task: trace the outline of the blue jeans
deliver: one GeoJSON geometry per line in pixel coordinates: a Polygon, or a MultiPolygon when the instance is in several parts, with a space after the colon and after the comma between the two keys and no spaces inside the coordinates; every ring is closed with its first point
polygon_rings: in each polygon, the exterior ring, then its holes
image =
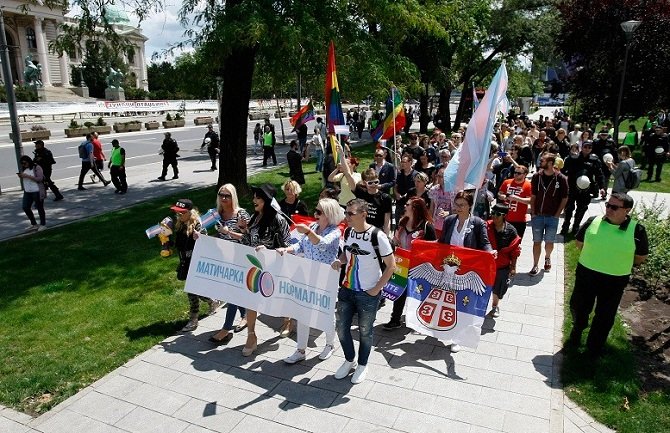
{"type": "Polygon", "coordinates": [[[233,329],[233,324],[237,310],[239,309],[241,318],[244,318],[246,314],[246,308],[238,306],[227,303],[226,314],[224,322],[222,329],[229,331],[233,329]]]}
{"type": "Polygon", "coordinates": [[[34,214],[32,211],[32,206],[34,203],[37,209],[40,221],[40,225],[46,225],[45,219],[46,221],[44,206],[44,201],[40,197],[40,191],[36,192],[24,192],[22,200],[22,207],[24,212],[29,219],[32,225],[36,225],[37,223],[35,219],[34,214]]]}
{"type": "Polygon", "coordinates": [[[316,164],[316,172],[321,172],[323,169],[323,163],[324,157],[323,152],[320,148],[315,150],[316,164]]]}
{"type": "Polygon", "coordinates": [[[347,361],[353,361],[356,353],[355,352],[351,330],[352,321],[354,314],[358,314],[359,339],[360,341],[358,359],[358,365],[367,365],[369,356],[372,349],[374,329],[373,326],[375,320],[379,302],[381,297],[381,292],[376,296],[371,296],[362,291],[353,291],[349,289],[340,288],[338,294],[338,300],[336,314],[336,329],[340,343],[347,361]]]}

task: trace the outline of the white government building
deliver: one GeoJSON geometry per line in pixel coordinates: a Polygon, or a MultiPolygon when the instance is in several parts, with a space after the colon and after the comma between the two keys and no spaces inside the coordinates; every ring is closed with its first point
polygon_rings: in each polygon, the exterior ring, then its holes
{"type": "MultiPolygon", "coordinates": [[[[0,5],[3,9],[7,42],[9,47],[10,65],[13,81],[24,85],[25,58],[31,53],[35,64],[42,65],[42,81],[45,88],[54,87],[72,87],[71,80],[72,66],[80,65],[83,56],[80,50],[59,56],[48,51],[49,42],[57,37],[60,24],[75,23],[74,19],[65,16],[69,11],[50,8],[30,3],[27,13],[21,9],[29,2],[12,0],[1,0],[0,5]]],[[[106,15],[118,33],[126,37],[134,48],[134,52],[124,54],[123,60],[128,67],[130,75],[135,78],[137,88],[148,90],[147,67],[145,60],[145,42],[149,39],[141,33],[141,28],[131,26],[126,12],[116,8],[106,7],[106,15]]]]}

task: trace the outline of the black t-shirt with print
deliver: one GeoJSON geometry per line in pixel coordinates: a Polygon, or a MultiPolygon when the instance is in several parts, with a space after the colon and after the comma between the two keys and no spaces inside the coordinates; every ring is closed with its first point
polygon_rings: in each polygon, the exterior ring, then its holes
{"type": "Polygon", "coordinates": [[[368,213],[366,221],[370,224],[381,229],[384,229],[384,217],[386,213],[391,213],[392,209],[392,199],[387,193],[380,192],[374,195],[370,194],[366,189],[359,187],[355,191],[355,196],[366,201],[368,204],[368,213]]]}

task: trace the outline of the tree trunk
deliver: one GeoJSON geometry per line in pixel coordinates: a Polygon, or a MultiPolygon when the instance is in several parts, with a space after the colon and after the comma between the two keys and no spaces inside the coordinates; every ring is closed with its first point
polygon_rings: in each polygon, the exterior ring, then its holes
{"type": "Polygon", "coordinates": [[[449,102],[452,89],[451,87],[446,87],[440,90],[439,104],[438,109],[440,119],[441,118],[442,129],[445,133],[451,131],[450,106],[449,102]]]}
{"type": "Polygon", "coordinates": [[[219,134],[221,139],[219,159],[219,173],[217,187],[227,183],[233,183],[240,195],[248,192],[246,159],[247,155],[247,132],[248,118],[256,51],[254,47],[242,47],[233,50],[230,55],[224,60],[222,78],[223,76],[222,91],[220,129],[219,134]]]}
{"type": "Polygon", "coordinates": [[[421,94],[420,101],[420,114],[419,118],[420,124],[420,133],[424,134],[428,134],[428,124],[430,121],[430,115],[428,109],[428,90],[429,86],[428,83],[425,83],[425,92],[421,94]]]}
{"type": "Polygon", "coordinates": [[[454,129],[458,129],[463,119],[467,118],[467,114],[472,108],[472,97],[468,98],[467,96],[469,91],[473,90],[472,89],[471,85],[463,84],[463,87],[454,123],[454,129]],[[470,101],[470,108],[466,105],[470,101]]]}

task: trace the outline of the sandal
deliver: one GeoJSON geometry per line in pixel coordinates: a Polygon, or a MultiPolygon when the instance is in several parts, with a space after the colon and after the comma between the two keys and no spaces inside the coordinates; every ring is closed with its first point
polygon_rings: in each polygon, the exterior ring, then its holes
{"type": "Polygon", "coordinates": [[[255,333],[250,332],[249,331],[247,339],[247,343],[249,341],[249,337],[253,336],[254,342],[251,346],[247,347],[246,344],[242,350],[242,354],[244,357],[248,357],[252,355],[257,348],[257,339],[255,333]]]}
{"type": "Polygon", "coordinates": [[[549,271],[550,270],[552,266],[551,264],[551,260],[548,256],[547,258],[545,258],[544,266],[544,270],[547,271],[549,271]]]}
{"type": "Polygon", "coordinates": [[[534,276],[538,275],[539,271],[539,270],[537,266],[535,266],[530,270],[529,274],[530,276],[534,276]]]}
{"type": "Polygon", "coordinates": [[[234,332],[237,333],[243,330],[247,327],[247,322],[245,318],[242,318],[234,328],[234,332]]]}

